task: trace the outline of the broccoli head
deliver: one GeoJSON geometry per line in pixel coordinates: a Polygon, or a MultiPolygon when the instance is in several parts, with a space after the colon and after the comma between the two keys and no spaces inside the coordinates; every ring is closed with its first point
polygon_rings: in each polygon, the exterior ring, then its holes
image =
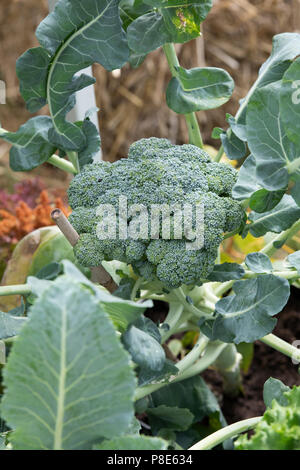
{"type": "Polygon", "coordinates": [[[212,162],[208,154],[194,145],[173,145],[166,139],[152,138],[138,140],[130,148],[128,158],[112,163],[104,162],[89,164],[71,182],[69,190],[69,203],[73,210],[69,220],[80,235],[80,239],[75,248],[75,254],[81,264],[90,267],[99,265],[103,260],[110,261],[117,260],[131,264],[136,273],[148,280],[158,279],[168,288],[175,288],[181,285],[197,285],[211,273],[224,232],[238,229],[244,218],[244,211],[240,203],[232,199],[231,192],[237,178],[237,171],[229,165],[212,162]],[[121,237],[119,233],[113,233],[107,238],[99,236],[99,226],[105,220],[108,231],[113,226],[125,226],[127,235],[121,237]],[[196,207],[201,207],[201,221],[202,231],[201,245],[191,245],[197,226],[196,207]],[[187,206],[193,209],[190,215],[190,232],[182,222],[184,210],[187,206]],[[126,218],[120,202],[120,196],[126,199],[126,218]],[[106,207],[107,213],[99,211],[99,207],[106,207]],[[156,225],[154,230],[153,215],[156,214],[156,225]],[[163,229],[164,222],[168,223],[165,233],[163,229]],[[145,227],[140,220],[148,221],[145,227]]]}

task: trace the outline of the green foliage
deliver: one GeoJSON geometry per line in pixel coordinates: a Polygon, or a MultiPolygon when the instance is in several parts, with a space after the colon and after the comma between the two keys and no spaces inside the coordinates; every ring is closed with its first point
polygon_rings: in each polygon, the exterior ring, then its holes
{"type": "Polygon", "coordinates": [[[209,282],[210,281],[225,282],[231,280],[236,280],[240,279],[244,276],[245,272],[243,268],[243,267],[236,263],[223,263],[221,264],[216,264],[213,269],[213,270],[208,277],[209,282]]]}
{"type": "MultiPolygon", "coordinates": [[[[128,44],[131,50],[138,54],[146,54],[167,43],[183,43],[200,36],[200,24],[206,17],[212,6],[211,0],[193,1],[179,0],[145,0],[143,3],[149,6],[148,10],[145,14],[138,1],[133,3],[138,4],[132,8],[133,13],[141,12],[142,14],[132,21],[127,29],[128,44]]],[[[128,23],[128,18],[123,14],[125,24],[128,23]]]]}
{"type": "Polygon", "coordinates": [[[264,384],[263,394],[264,402],[267,408],[270,408],[274,399],[282,406],[288,406],[288,401],[285,395],[285,392],[289,392],[290,388],[282,383],[280,380],[270,377],[264,384]]]}
{"type": "MultiPolygon", "coordinates": [[[[236,179],[236,171],[231,167],[224,164],[211,162],[208,155],[196,147],[188,145],[175,146],[165,139],[152,138],[139,140],[131,146],[128,157],[113,164],[107,163],[88,165],[71,183],[69,190],[69,201],[73,211],[69,219],[81,237],[75,248],[75,253],[79,262],[87,266],[99,265],[102,261],[115,259],[131,264],[136,272],[145,279],[152,280],[156,277],[168,287],[178,287],[182,284],[194,285],[200,282],[201,278],[206,278],[213,268],[218,246],[221,242],[223,233],[239,228],[243,220],[244,212],[240,204],[231,199],[231,191],[236,179]],[[175,227],[176,203],[181,209],[186,202],[196,208],[196,204],[201,204],[204,212],[204,248],[187,250],[186,245],[187,241],[180,225],[182,239],[176,239],[171,229],[170,239],[162,239],[161,232],[158,239],[152,239],[150,228],[145,233],[141,233],[139,240],[129,238],[125,240],[115,239],[100,240],[97,236],[97,226],[101,221],[101,217],[97,215],[96,210],[99,204],[111,204],[115,209],[118,223],[119,197],[126,196],[128,205],[135,204],[143,204],[150,214],[152,204],[168,204],[175,208],[171,217],[171,227],[175,227]]],[[[133,215],[130,223],[140,223],[139,215],[133,215]]]]}
{"type": "Polygon", "coordinates": [[[96,442],[104,438],[109,439],[124,434],[133,418],[133,397],[135,382],[127,353],[123,350],[112,325],[106,314],[95,297],[70,278],[60,277],[50,286],[35,303],[30,312],[30,319],[24,328],[10,355],[4,374],[5,394],[1,407],[1,414],[14,430],[10,437],[14,449],[89,449],[96,442]]]}
{"type": "Polygon", "coordinates": [[[238,281],[236,281],[233,287],[234,293],[220,300],[216,303],[215,317],[205,323],[201,328],[203,332],[213,340],[217,339],[229,343],[252,342],[264,336],[272,331],[277,321],[272,317],[281,311],[288,299],[290,294],[290,289],[288,281],[270,274],[264,274],[256,278],[238,281]]]}
{"type": "Polygon", "coordinates": [[[0,340],[16,336],[19,334],[24,324],[27,320],[25,317],[15,316],[9,313],[1,312],[0,313],[0,340]]]}
{"type": "Polygon", "coordinates": [[[268,273],[274,270],[271,262],[268,256],[263,253],[255,252],[256,253],[251,253],[246,256],[245,263],[250,270],[256,273],[268,273]]]}
{"type": "Polygon", "coordinates": [[[228,73],[222,69],[214,68],[195,68],[187,70],[179,66],[176,71],[176,77],[173,77],[168,86],[166,93],[167,103],[170,108],[177,113],[181,114],[185,114],[197,111],[216,108],[221,106],[229,100],[232,94],[234,86],[234,82],[228,73]]]}
{"type": "Polygon", "coordinates": [[[300,209],[293,199],[291,195],[284,195],[279,204],[270,211],[260,214],[262,213],[251,212],[249,216],[250,223],[245,227],[244,234],[250,232],[253,236],[258,237],[264,235],[268,232],[280,233],[292,226],[295,222],[299,220],[300,214],[300,209]]]}
{"type": "Polygon", "coordinates": [[[278,402],[275,397],[266,411],[262,419],[256,427],[254,435],[249,439],[245,435],[240,437],[235,443],[236,450],[300,450],[300,411],[299,407],[300,397],[300,387],[295,386],[293,389],[285,392],[284,396],[288,402],[283,404],[278,402]]]}

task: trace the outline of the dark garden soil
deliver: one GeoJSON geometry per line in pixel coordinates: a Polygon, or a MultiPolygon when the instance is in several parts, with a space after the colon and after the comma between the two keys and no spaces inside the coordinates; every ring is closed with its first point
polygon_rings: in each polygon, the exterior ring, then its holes
{"type": "MultiPolygon", "coordinates": [[[[255,345],[254,357],[251,365],[248,371],[244,376],[243,385],[243,392],[238,397],[232,398],[223,396],[222,391],[222,380],[215,370],[208,370],[202,375],[215,394],[220,402],[221,407],[228,424],[244,419],[264,414],[265,407],[263,400],[263,386],[265,382],[270,376],[279,379],[288,386],[300,385],[300,376],[298,372],[298,366],[293,364],[291,359],[276,351],[261,342],[257,341],[255,345]]],[[[292,287],[291,295],[288,303],[283,311],[277,315],[278,323],[273,333],[291,344],[294,340],[300,340],[300,290],[292,287]]],[[[153,321],[158,322],[162,321],[166,314],[163,309],[161,303],[154,308],[150,310],[148,315],[153,321]]]]}

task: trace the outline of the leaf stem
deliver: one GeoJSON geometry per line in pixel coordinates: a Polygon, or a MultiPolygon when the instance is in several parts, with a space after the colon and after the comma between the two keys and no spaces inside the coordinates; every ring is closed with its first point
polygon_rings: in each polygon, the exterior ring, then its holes
{"type": "Polygon", "coordinates": [[[276,350],[291,358],[292,359],[300,362],[300,350],[273,334],[270,334],[266,336],[259,340],[276,350]]]}
{"type": "Polygon", "coordinates": [[[274,247],[275,242],[280,244],[282,241],[283,245],[287,240],[291,238],[299,231],[300,231],[300,220],[296,221],[291,227],[274,238],[260,250],[260,253],[263,253],[269,256],[272,256],[279,248],[274,247]]]}
{"type": "Polygon", "coordinates": [[[56,155],[52,155],[47,161],[47,162],[60,169],[66,171],[70,173],[75,174],[77,173],[77,171],[72,163],[69,161],[56,155]]]}
{"type": "Polygon", "coordinates": [[[76,173],[79,173],[80,171],[80,169],[78,157],[78,153],[74,151],[68,151],[66,152],[69,159],[76,171],[76,173]]]}
{"type": "MultiPolygon", "coordinates": [[[[195,113],[189,113],[184,115],[185,117],[188,129],[189,137],[190,144],[203,148],[203,142],[198,122],[197,118],[195,113]]],[[[166,43],[163,47],[172,76],[178,79],[177,69],[180,65],[178,59],[175,48],[173,43],[166,43]]]]}
{"type": "Polygon", "coordinates": [[[256,417],[243,420],[225,427],[217,431],[205,438],[200,441],[187,450],[209,450],[225,441],[230,438],[234,437],[239,434],[255,427],[260,421],[263,417],[256,417]]]}
{"type": "Polygon", "coordinates": [[[215,156],[213,160],[215,161],[213,162],[220,162],[221,159],[224,153],[224,149],[223,145],[221,145],[216,156],[215,156]]]}
{"type": "Polygon", "coordinates": [[[31,293],[31,288],[29,285],[25,284],[21,285],[1,286],[0,287],[0,298],[1,296],[18,295],[27,295],[31,293]]]}

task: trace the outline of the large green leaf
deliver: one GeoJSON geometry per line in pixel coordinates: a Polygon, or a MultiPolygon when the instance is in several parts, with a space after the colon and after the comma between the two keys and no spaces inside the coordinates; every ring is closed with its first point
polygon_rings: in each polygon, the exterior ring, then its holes
{"type": "MultiPolygon", "coordinates": [[[[126,25],[129,24],[127,31],[128,43],[131,50],[138,54],[146,54],[169,42],[183,43],[199,36],[201,23],[206,17],[212,6],[212,0],[193,1],[187,0],[145,0],[144,4],[149,5],[149,11],[145,14],[140,15],[132,21],[126,19],[126,10],[122,15],[126,25]]],[[[135,16],[138,12],[142,12],[141,5],[135,3],[129,10],[129,14],[135,16]]]]}
{"type": "Polygon", "coordinates": [[[288,400],[285,396],[285,392],[287,392],[291,389],[289,387],[285,385],[279,380],[272,377],[271,377],[265,382],[264,386],[263,393],[264,402],[267,408],[272,406],[272,401],[275,399],[280,405],[285,406],[288,404],[288,400]]]}
{"type": "Polygon", "coordinates": [[[299,150],[295,144],[288,139],[282,120],[279,107],[279,101],[281,86],[280,81],[268,85],[256,91],[253,96],[248,106],[247,117],[247,126],[248,144],[250,149],[256,160],[256,176],[260,185],[265,188],[272,191],[287,187],[291,163],[299,157],[299,150]]]}
{"type": "Polygon", "coordinates": [[[228,101],[232,94],[234,87],[234,82],[230,75],[222,69],[209,67],[205,68],[195,68],[187,70],[179,66],[176,71],[177,76],[172,78],[168,86],[166,94],[167,98],[167,103],[170,108],[177,113],[185,114],[197,111],[210,109],[219,107],[228,101]]]}
{"type": "Polygon", "coordinates": [[[269,232],[279,233],[287,229],[295,223],[300,217],[300,207],[297,205],[292,197],[288,195],[284,195],[281,201],[275,208],[268,212],[262,214],[253,212],[250,213],[249,218],[252,222],[252,223],[246,226],[246,232],[250,231],[253,236],[258,237],[262,236],[269,232]]]}
{"type": "Polygon", "coordinates": [[[1,138],[12,144],[13,146],[10,152],[10,167],[15,171],[28,171],[47,161],[56,150],[56,147],[48,141],[48,134],[52,127],[52,121],[50,117],[46,116],[39,116],[28,120],[26,124],[22,125],[16,133],[11,132],[1,135],[1,138]]]}
{"type": "Polygon", "coordinates": [[[171,37],[167,29],[162,16],[157,12],[150,12],[134,20],[127,29],[128,43],[131,50],[138,54],[146,54],[158,48],[166,43],[171,42],[171,37]]]}
{"type": "Polygon", "coordinates": [[[296,33],[284,33],[273,36],[272,52],[269,58],[260,68],[258,77],[246,97],[242,100],[240,108],[236,116],[238,124],[245,123],[247,108],[249,102],[254,92],[264,86],[277,81],[281,79],[295,57],[299,54],[300,46],[300,34],[296,33]]]}
{"type": "Polygon", "coordinates": [[[252,342],[264,336],[272,331],[276,323],[275,319],[271,318],[283,309],[290,295],[290,287],[288,281],[270,274],[264,274],[252,279],[236,281],[233,287],[234,294],[226,297],[217,302],[215,313],[216,317],[202,326],[202,331],[214,340],[220,340],[229,343],[252,342]]]}
{"type": "Polygon", "coordinates": [[[66,121],[66,116],[75,103],[75,92],[94,83],[94,79],[84,74],[74,76],[77,72],[95,62],[99,63],[108,70],[119,68],[128,60],[129,54],[124,31],[122,29],[118,8],[119,0],[84,0],[60,0],[57,4],[54,11],[46,17],[39,26],[36,33],[37,39],[42,47],[26,53],[19,59],[18,73],[21,84],[21,90],[29,108],[36,110],[47,101],[54,128],[49,130],[49,138],[56,146],[71,150],[82,150],[86,145],[86,136],[83,131],[74,124],[66,121]],[[46,76],[44,65],[49,58],[49,63],[46,76]],[[32,102],[32,93],[37,97],[32,102]],[[40,75],[40,82],[36,79],[40,75]],[[34,69],[35,73],[30,72],[34,69]]]}
{"type": "Polygon", "coordinates": [[[88,287],[93,291],[104,310],[110,317],[116,327],[122,332],[124,332],[130,324],[136,322],[147,308],[151,308],[154,303],[150,300],[140,303],[120,298],[110,294],[99,286],[98,287],[86,278],[79,269],[68,260],[62,262],[65,274],[71,277],[77,282],[88,287]]]}
{"type": "Polygon", "coordinates": [[[167,429],[175,431],[183,431],[188,429],[192,424],[194,420],[194,416],[189,409],[186,408],[172,407],[164,405],[159,405],[158,407],[148,408],[147,413],[151,427],[152,431],[156,434],[162,429],[167,429]]]}
{"type": "MultiPolygon", "coordinates": [[[[94,446],[94,450],[115,450],[119,451],[130,450],[134,451],[143,450],[167,450],[168,443],[162,439],[156,437],[142,436],[123,436],[111,440],[107,440],[98,445],[94,446]]],[[[113,457],[109,457],[109,458],[113,459],[113,457]]]]}
{"type": "Polygon", "coordinates": [[[300,275],[300,250],[297,251],[291,254],[287,257],[287,259],[292,266],[298,271],[299,275],[300,275]]]}
{"type": "MultiPolygon", "coordinates": [[[[280,93],[280,111],[282,119],[287,135],[292,141],[296,143],[298,148],[300,149],[300,83],[299,79],[300,75],[300,58],[298,57],[285,73],[283,77],[280,93]]],[[[300,157],[300,150],[298,155],[300,157]]]]}
{"type": "Polygon", "coordinates": [[[25,325],[18,340],[14,345],[5,369],[4,380],[6,390],[1,407],[1,414],[14,431],[10,436],[14,449],[87,449],[102,438],[108,439],[124,434],[133,419],[133,400],[135,381],[128,355],[123,349],[112,325],[106,314],[92,294],[69,278],[61,277],[56,280],[35,303],[31,309],[29,322],[25,325]]]}
{"type": "Polygon", "coordinates": [[[260,187],[258,184],[256,177],[256,163],[254,155],[250,155],[245,161],[239,170],[237,182],[233,188],[232,194],[234,198],[240,200],[244,200],[250,198],[253,193],[257,191],[260,187]]]}
{"type": "Polygon", "coordinates": [[[8,313],[2,312],[0,310],[0,340],[15,336],[19,334],[22,328],[26,322],[28,318],[18,316],[14,316],[8,313]]]}
{"type": "Polygon", "coordinates": [[[208,280],[216,282],[223,282],[231,280],[236,280],[240,279],[244,276],[245,272],[242,266],[236,263],[229,263],[225,262],[225,263],[215,265],[213,270],[209,276],[208,275],[208,280]]]}
{"type": "Polygon", "coordinates": [[[217,412],[221,413],[219,405],[217,400],[203,379],[199,375],[180,382],[167,385],[155,392],[151,395],[152,401],[154,406],[166,405],[170,407],[188,408],[194,416],[194,422],[201,421],[206,416],[212,415],[217,412]]]}
{"type": "Polygon", "coordinates": [[[273,42],[272,53],[266,62],[260,68],[258,77],[246,96],[240,103],[240,107],[236,115],[234,120],[228,120],[231,128],[223,135],[222,140],[227,156],[231,159],[245,157],[245,143],[242,142],[247,139],[247,130],[245,127],[248,105],[251,100],[254,93],[261,88],[269,84],[277,81],[281,79],[295,57],[299,54],[300,46],[300,34],[296,33],[284,33],[273,36],[273,42]]]}
{"type": "Polygon", "coordinates": [[[250,198],[249,204],[250,208],[256,212],[261,213],[267,212],[273,209],[280,202],[282,198],[285,193],[285,190],[271,191],[262,188],[253,193],[250,198]]]}
{"type": "Polygon", "coordinates": [[[250,270],[257,273],[267,273],[273,271],[273,267],[271,262],[269,258],[266,254],[258,252],[253,252],[255,253],[251,253],[246,256],[245,263],[250,270]]]}

